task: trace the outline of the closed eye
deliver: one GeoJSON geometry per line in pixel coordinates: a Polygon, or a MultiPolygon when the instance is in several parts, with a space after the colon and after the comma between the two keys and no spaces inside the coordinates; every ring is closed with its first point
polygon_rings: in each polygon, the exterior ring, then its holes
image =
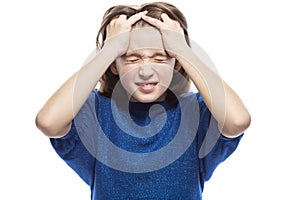
{"type": "Polygon", "coordinates": [[[164,56],[156,56],[155,58],[154,56],[154,61],[157,62],[164,62],[168,61],[168,57],[164,56]]]}
{"type": "Polygon", "coordinates": [[[125,61],[133,63],[139,61],[139,59],[128,59],[125,61]]]}
{"type": "Polygon", "coordinates": [[[136,63],[140,61],[140,58],[135,56],[128,56],[130,57],[126,57],[125,60],[126,63],[136,63]]]}
{"type": "Polygon", "coordinates": [[[165,59],[153,59],[156,61],[160,62],[167,61],[165,59]]]}

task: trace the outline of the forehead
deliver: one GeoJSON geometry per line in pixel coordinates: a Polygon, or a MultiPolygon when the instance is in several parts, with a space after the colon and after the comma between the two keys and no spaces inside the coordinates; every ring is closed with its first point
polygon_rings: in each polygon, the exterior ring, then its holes
{"type": "Polygon", "coordinates": [[[153,27],[143,27],[141,28],[135,28],[131,31],[131,35],[130,42],[128,50],[129,52],[134,51],[145,49],[155,49],[159,51],[164,51],[163,43],[162,40],[161,35],[159,30],[153,27]]]}

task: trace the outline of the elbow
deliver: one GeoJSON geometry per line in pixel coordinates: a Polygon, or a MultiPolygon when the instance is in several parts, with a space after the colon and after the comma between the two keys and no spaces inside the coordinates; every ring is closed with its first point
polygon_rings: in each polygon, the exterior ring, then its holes
{"type": "Polygon", "coordinates": [[[36,116],[35,121],[36,127],[43,133],[48,137],[52,137],[53,135],[52,131],[51,130],[51,126],[52,128],[50,121],[50,120],[43,116],[40,113],[36,116]]]}
{"type": "Polygon", "coordinates": [[[251,122],[251,118],[250,114],[248,114],[244,116],[237,119],[234,124],[235,128],[236,129],[238,134],[242,133],[250,126],[251,122]]]}
{"type": "Polygon", "coordinates": [[[230,138],[236,137],[240,135],[250,126],[251,122],[251,117],[249,113],[248,112],[244,114],[234,118],[230,120],[230,122],[225,123],[225,125],[223,129],[222,130],[222,134],[227,137],[231,137],[230,138]]]}
{"type": "Polygon", "coordinates": [[[45,135],[50,138],[56,138],[61,137],[63,136],[60,131],[56,131],[60,129],[55,128],[55,123],[50,119],[51,118],[43,115],[44,114],[38,113],[35,119],[35,123],[37,128],[45,135]]]}

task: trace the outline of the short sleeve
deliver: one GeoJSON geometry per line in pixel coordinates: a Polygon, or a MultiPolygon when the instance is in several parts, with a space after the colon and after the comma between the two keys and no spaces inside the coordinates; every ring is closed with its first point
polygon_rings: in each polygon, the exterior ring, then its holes
{"type": "Polygon", "coordinates": [[[209,152],[209,153],[202,158],[200,158],[201,174],[204,180],[205,181],[209,180],[217,166],[228,158],[236,149],[243,135],[241,135],[235,138],[227,138],[221,135],[220,135],[216,143],[213,147],[209,152]]]}
{"type": "MultiPolygon", "coordinates": [[[[94,168],[96,160],[94,156],[92,156],[83,143],[78,133],[76,126],[75,120],[73,118],[71,130],[62,138],[51,138],[50,140],[51,144],[57,153],[87,184],[91,186],[93,182],[94,172],[94,168]]],[[[95,101],[91,99],[95,97],[92,93],[91,95],[85,103],[86,104],[90,104],[89,100],[93,102],[95,101]]],[[[86,113],[81,110],[86,108],[85,104],[78,114],[86,113]]]]}
{"type": "Polygon", "coordinates": [[[198,146],[200,147],[198,157],[199,155],[200,169],[200,174],[203,180],[206,181],[210,179],[214,171],[219,164],[227,159],[236,149],[243,135],[242,133],[239,137],[232,138],[228,138],[224,136],[220,133],[216,119],[212,116],[206,105],[200,102],[201,106],[200,111],[200,119],[198,133],[197,138],[198,136],[198,146]]]}

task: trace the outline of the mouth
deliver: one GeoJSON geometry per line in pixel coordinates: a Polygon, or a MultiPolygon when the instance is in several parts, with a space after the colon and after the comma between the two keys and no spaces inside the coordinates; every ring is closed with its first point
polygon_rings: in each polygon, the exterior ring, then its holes
{"type": "Polygon", "coordinates": [[[135,83],[138,87],[139,90],[145,93],[149,93],[154,91],[155,88],[158,83],[159,82],[147,82],[143,83],[137,82],[139,83],[135,83]]]}

